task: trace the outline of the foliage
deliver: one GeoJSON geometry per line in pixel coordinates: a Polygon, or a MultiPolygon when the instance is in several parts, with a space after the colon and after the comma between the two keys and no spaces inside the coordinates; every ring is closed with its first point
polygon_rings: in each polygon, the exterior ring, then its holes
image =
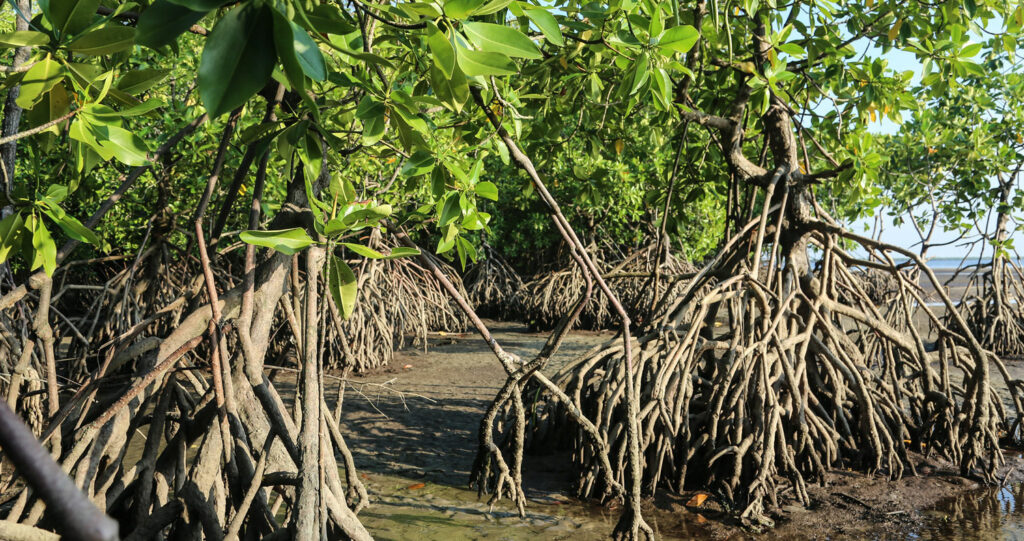
{"type": "Polygon", "coordinates": [[[886,207],[897,223],[913,218],[922,231],[928,231],[934,218],[943,229],[964,235],[987,234],[997,249],[1013,251],[1012,235],[997,239],[987,223],[989,212],[1019,215],[1019,209],[1024,208],[1024,193],[1015,181],[1024,162],[1024,143],[1021,139],[1021,129],[1024,124],[1024,77],[1020,72],[1021,63],[1015,50],[1005,51],[993,50],[984,62],[994,70],[983,77],[972,77],[964,84],[949,88],[945,93],[931,97],[886,145],[892,150],[880,187],[886,192],[886,207]],[[1011,183],[1003,202],[1003,183],[1011,183]]]}

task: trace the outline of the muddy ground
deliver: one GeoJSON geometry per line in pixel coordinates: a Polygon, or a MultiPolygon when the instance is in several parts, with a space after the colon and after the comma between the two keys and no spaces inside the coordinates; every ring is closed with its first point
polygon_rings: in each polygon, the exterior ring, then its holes
{"type": "MultiPolygon", "coordinates": [[[[348,377],[342,417],[343,430],[374,502],[360,517],[378,539],[607,539],[619,510],[571,498],[571,471],[564,456],[527,457],[524,469],[528,503],[526,520],[517,517],[508,501],[500,501],[492,510],[466,487],[477,444],[477,431],[483,412],[505,379],[500,365],[477,335],[433,335],[429,351],[405,350],[387,368],[375,373],[348,377]]],[[[812,486],[812,508],[787,506],[776,516],[777,528],[759,535],[733,522],[712,495],[698,507],[690,494],[662,494],[648,504],[647,519],[664,539],[883,539],[930,538],[921,531],[927,521],[935,522],[935,506],[951,496],[969,494],[981,486],[974,480],[959,478],[956,468],[939,460],[916,458],[919,473],[891,483],[887,478],[848,471],[833,471],[826,486],[812,486]]],[[[529,332],[523,324],[487,322],[501,346],[526,358],[540,350],[547,334],[529,332]]],[[[614,337],[611,332],[572,332],[546,372],[550,374],[559,365],[614,337]]],[[[1004,474],[1009,485],[1024,480],[1024,459],[1008,452],[1004,474]]],[[[329,402],[333,405],[341,381],[334,374],[325,380],[329,402]]]]}

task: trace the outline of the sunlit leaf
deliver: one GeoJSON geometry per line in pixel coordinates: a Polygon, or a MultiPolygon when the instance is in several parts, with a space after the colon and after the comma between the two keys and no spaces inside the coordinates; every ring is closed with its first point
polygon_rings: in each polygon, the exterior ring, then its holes
{"type": "Polygon", "coordinates": [[[358,291],[358,283],[355,274],[346,262],[342,259],[331,255],[328,272],[328,287],[335,303],[341,313],[343,319],[348,319],[354,310],[358,291]]]}
{"type": "MultiPolygon", "coordinates": [[[[516,29],[507,26],[489,23],[475,22],[468,22],[463,24],[463,29],[471,41],[483,51],[502,54],[512,57],[535,59],[543,57],[535,43],[516,29]]],[[[467,74],[471,73],[463,67],[467,74]]]]}
{"type": "Polygon", "coordinates": [[[459,47],[457,51],[457,61],[459,66],[466,75],[473,76],[492,76],[509,75],[517,73],[517,68],[510,58],[505,55],[493,52],[475,51],[459,47]]]}
{"type": "Polygon", "coordinates": [[[692,48],[699,38],[699,33],[694,27],[687,25],[681,25],[670,28],[663,33],[659,39],[658,46],[664,48],[677,52],[686,53],[692,48]]]}
{"type": "Polygon", "coordinates": [[[288,255],[292,255],[313,244],[312,240],[303,228],[292,228],[282,230],[250,230],[240,233],[241,240],[249,244],[267,247],[288,255]]]}

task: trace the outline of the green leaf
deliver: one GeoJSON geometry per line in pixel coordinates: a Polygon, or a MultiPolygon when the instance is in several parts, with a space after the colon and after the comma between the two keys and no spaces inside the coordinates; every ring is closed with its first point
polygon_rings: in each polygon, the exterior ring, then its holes
{"type": "Polygon", "coordinates": [[[390,205],[364,206],[360,204],[347,205],[343,210],[340,217],[330,219],[323,230],[325,234],[332,237],[350,230],[356,230],[376,225],[379,220],[390,216],[393,210],[390,205]]]}
{"type": "Polygon", "coordinates": [[[455,50],[451,43],[433,22],[427,21],[427,44],[431,51],[434,63],[448,79],[452,78],[453,71],[455,67],[456,61],[455,50]]]}
{"type": "Polygon", "coordinates": [[[450,194],[445,202],[440,215],[439,227],[443,227],[447,225],[455,219],[461,216],[462,211],[461,209],[458,192],[450,194]]]}
{"type": "Polygon", "coordinates": [[[387,123],[387,108],[384,103],[378,102],[368,95],[365,95],[361,101],[356,111],[356,118],[360,120],[363,124],[362,140],[364,145],[370,145],[374,144],[381,139],[385,131],[387,123]]]}
{"type": "Polygon", "coordinates": [[[456,65],[453,70],[451,77],[446,78],[444,74],[436,65],[431,65],[430,76],[431,86],[438,100],[451,110],[457,113],[461,112],[462,108],[469,98],[469,87],[467,79],[460,68],[456,65]]]}
{"type": "Polygon", "coordinates": [[[544,35],[546,40],[555,45],[560,47],[564,45],[564,39],[557,22],[552,14],[545,9],[524,9],[524,13],[541,31],[544,35]]]}
{"type": "Polygon", "coordinates": [[[464,239],[459,236],[456,240],[457,253],[460,263],[461,271],[465,271],[466,263],[466,252],[463,243],[464,239]]]}
{"type": "Polygon", "coordinates": [[[342,243],[345,247],[362,256],[370,259],[381,260],[388,260],[403,257],[419,255],[419,250],[413,248],[401,247],[392,248],[390,254],[386,255],[364,245],[352,243],[342,243]]]}
{"type": "Polygon", "coordinates": [[[69,193],[68,187],[58,184],[51,184],[44,195],[45,198],[54,202],[59,203],[65,200],[69,193]]]}
{"type": "MultiPolygon", "coordinates": [[[[30,127],[36,127],[65,115],[70,109],[71,98],[64,88],[63,83],[59,83],[46,93],[37,105],[25,112],[25,119],[30,127]]],[[[59,135],[69,123],[63,122],[49,128],[43,132],[55,135],[59,135]]],[[[40,140],[45,141],[49,139],[45,137],[40,140]]],[[[43,149],[47,148],[45,142],[43,149]]]]}
{"type": "Polygon", "coordinates": [[[206,12],[192,10],[180,5],[172,3],[167,0],[155,0],[141,15],[136,25],[136,43],[155,49],[161,48],[174,42],[178,36],[187,30],[205,16],[206,12]]]}
{"type": "MultiPolygon", "coordinates": [[[[87,173],[107,159],[99,155],[93,148],[86,144],[73,140],[71,145],[73,152],[75,170],[79,173],[87,173]]],[[[74,129],[74,123],[71,128],[74,129]]]]}
{"type": "Polygon", "coordinates": [[[962,58],[971,58],[977,55],[981,50],[982,44],[978,43],[974,43],[966,46],[959,52],[958,56],[962,58]]]}
{"type": "Polygon", "coordinates": [[[69,131],[69,137],[73,140],[87,145],[99,154],[104,161],[113,158],[111,154],[100,147],[96,139],[95,135],[93,135],[90,123],[85,119],[85,115],[80,115],[70,124],[69,131]]]}
{"type": "Polygon", "coordinates": [[[296,55],[294,45],[294,38],[290,23],[279,11],[273,10],[273,37],[277,53],[280,58],[286,76],[292,90],[300,95],[305,94],[305,75],[296,55]]]}
{"type": "Polygon", "coordinates": [[[297,25],[293,22],[289,21],[294,37],[294,50],[300,65],[304,73],[314,81],[322,82],[327,79],[327,67],[323,56],[318,46],[304,29],[297,25]]]}
{"type": "Polygon", "coordinates": [[[758,110],[760,115],[766,114],[770,105],[770,93],[767,87],[763,87],[753,93],[752,101],[759,104],[758,110]]]}
{"type": "Polygon", "coordinates": [[[474,191],[480,196],[493,201],[498,201],[498,189],[496,185],[489,181],[478,182],[474,187],[474,191]]]}
{"type": "Polygon", "coordinates": [[[342,243],[345,247],[362,256],[372,259],[383,259],[385,256],[381,253],[366,246],[353,243],[342,243]]]}
{"type": "MultiPolygon", "coordinates": [[[[313,32],[342,35],[348,34],[356,30],[356,27],[346,20],[337,6],[326,4],[320,4],[314,8],[311,12],[307,13],[305,18],[309,23],[306,29],[313,32]]],[[[305,26],[306,22],[300,18],[300,23],[305,26]]]]}
{"type": "Polygon", "coordinates": [[[472,15],[487,15],[495,13],[507,7],[513,0],[490,0],[490,1],[476,9],[472,11],[472,15]]]}
{"type": "Polygon", "coordinates": [[[388,259],[393,259],[403,257],[409,257],[418,256],[421,254],[420,250],[416,248],[406,247],[394,247],[386,257],[388,259]]]}
{"type": "Polygon", "coordinates": [[[94,80],[93,88],[95,88],[95,84],[98,84],[98,91],[95,96],[95,103],[100,103],[104,100],[112,85],[114,73],[114,71],[109,71],[104,73],[94,80]]]}
{"type": "Polygon", "coordinates": [[[73,35],[91,25],[96,15],[96,11],[99,5],[99,0],[40,0],[39,5],[45,16],[52,24],[54,29],[61,34],[69,34],[73,35]]]}
{"type": "Polygon", "coordinates": [[[135,95],[144,92],[164,79],[170,72],[170,70],[162,69],[141,69],[127,72],[120,77],[115,84],[115,88],[129,94],[135,95]]]}
{"type": "Polygon", "coordinates": [[[806,52],[803,47],[796,43],[786,43],[778,47],[779,51],[783,52],[791,56],[799,58],[805,56],[806,52]]]}
{"type": "Polygon", "coordinates": [[[445,161],[444,164],[450,173],[458,180],[460,185],[465,185],[469,183],[467,175],[455,161],[445,161]]]}
{"type": "Polygon", "coordinates": [[[455,245],[456,238],[458,237],[458,228],[454,223],[449,225],[444,236],[440,240],[437,249],[434,251],[438,254],[442,254],[447,252],[452,249],[455,245]]]}
{"type": "Polygon", "coordinates": [[[495,144],[501,160],[505,165],[510,165],[510,159],[509,150],[504,141],[500,140],[496,140],[495,144]]]}
{"type": "Polygon", "coordinates": [[[458,46],[457,59],[458,65],[467,76],[496,76],[517,74],[518,70],[510,58],[500,53],[469,50],[458,46]]]}
{"type": "Polygon", "coordinates": [[[661,10],[659,6],[655,5],[651,16],[648,28],[648,33],[652,36],[659,36],[664,29],[664,23],[661,15],[661,10]]]}
{"type": "Polygon", "coordinates": [[[474,163],[468,175],[468,180],[471,185],[476,184],[483,169],[483,159],[477,159],[474,163]]]}
{"type": "Polygon", "coordinates": [[[280,13],[275,10],[273,14],[274,18],[274,38],[278,56],[280,57],[289,81],[297,92],[303,93],[305,75],[316,81],[324,81],[327,77],[326,63],[318,47],[305,30],[293,22],[288,20],[280,13]]]}
{"type": "Polygon", "coordinates": [[[535,59],[543,58],[540,51],[535,43],[517,29],[502,25],[478,22],[467,22],[461,26],[471,41],[484,52],[500,53],[512,57],[535,59]]]}
{"type": "Polygon", "coordinates": [[[345,224],[343,220],[336,218],[331,218],[325,226],[323,233],[329,237],[331,237],[349,230],[350,228],[348,224],[345,224]]]}
{"type": "Polygon", "coordinates": [[[431,19],[436,19],[441,17],[442,13],[439,9],[440,4],[421,2],[404,2],[396,5],[405,15],[408,18],[416,19],[422,16],[431,19]]]}
{"type": "Polygon", "coordinates": [[[6,261],[13,249],[21,243],[18,242],[24,221],[20,213],[15,213],[0,221],[0,262],[6,261]]]}
{"type": "Polygon", "coordinates": [[[105,139],[96,138],[99,145],[111,152],[118,161],[130,166],[139,166],[147,164],[149,150],[144,140],[134,133],[118,126],[104,126],[97,130],[105,136],[105,139]]]}
{"type": "Polygon", "coordinates": [[[649,79],[649,61],[647,55],[643,54],[637,59],[634,64],[633,78],[631,83],[629,95],[631,95],[637,92],[637,90],[649,79]]]}
{"type": "Polygon", "coordinates": [[[334,39],[330,40],[335,44],[335,49],[344,54],[352,58],[365,63],[374,64],[391,69],[392,69],[396,66],[387,59],[375,54],[351,50],[344,46],[339,44],[340,39],[334,39]]]}
{"type": "Polygon", "coordinates": [[[225,0],[168,0],[172,3],[195,11],[207,12],[218,8],[227,3],[225,0]]]}
{"type": "Polygon", "coordinates": [[[456,19],[464,19],[483,4],[483,0],[449,0],[444,3],[444,12],[446,16],[456,19]]]}
{"type": "Polygon", "coordinates": [[[979,64],[974,62],[966,61],[961,61],[960,64],[963,69],[968,73],[980,77],[984,77],[986,74],[985,68],[979,64]]]}
{"type": "Polygon", "coordinates": [[[16,103],[24,109],[31,109],[41,98],[48,91],[65,76],[60,64],[47,55],[44,59],[39,61],[27,71],[21,82],[21,88],[16,103]]]}
{"type": "Polygon", "coordinates": [[[56,268],[56,246],[48,230],[38,217],[32,216],[29,221],[29,228],[32,232],[32,245],[34,249],[34,255],[31,270],[35,270],[42,266],[47,275],[51,276],[56,268]]]}
{"type": "Polygon", "coordinates": [[[48,204],[43,210],[65,233],[69,237],[78,241],[97,246],[101,246],[102,242],[96,234],[87,228],[78,220],[62,211],[56,212],[60,208],[55,209],[48,204]]]}
{"type": "Polygon", "coordinates": [[[276,57],[273,42],[266,38],[273,33],[273,17],[266,5],[243,4],[229,11],[217,24],[208,37],[202,54],[198,77],[200,96],[211,117],[215,118],[242,105],[265,85],[272,73],[276,62],[276,57]]]}
{"type": "Polygon", "coordinates": [[[444,168],[440,167],[435,167],[431,173],[431,192],[435,199],[440,199],[444,194],[447,182],[447,175],[444,168]]]}
{"type": "Polygon", "coordinates": [[[68,46],[70,50],[76,53],[94,56],[100,56],[127,50],[133,48],[136,32],[134,28],[122,26],[108,26],[91,31],[73,40],[68,46]]]}
{"type": "Polygon", "coordinates": [[[355,189],[351,182],[336,172],[331,174],[328,188],[331,195],[337,198],[337,204],[346,205],[350,204],[355,198],[355,189]]]}
{"type": "Polygon", "coordinates": [[[652,92],[665,109],[670,108],[672,100],[673,92],[672,81],[665,69],[659,68],[652,70],[655,85],[652,89],[652,92]]]}
{"type": "Polygon", "coordinates": [[[483,229],[486,224],[486,222],[478,211],[473,211],[465,216],[465,217],[462,221],[462,227],[467,230],[472,231],[483,229]]]}
{"type": "Polygon", "coordinates": [[[391,205],[384,204],[375,206],[359,208],[358,206],[354,205],[345,211],[342,221],[346,225],[351,225],[364,220],[374,224],[379,219],[389,217],[393,211],[391,205]]]}
{"type": "Polygon", "coordinates": [[[465,271],[466,265],[466,259],[468,254],[470,260],[475,263],[478,255],[476,249],[469,241],[462,237],[456,238],[458,253],[462,270],[465,271]]]}
{"type": "Polygon", "coordinates": [[[693,27],[689,25],[679,25],[671,28],[665,31],[661,36],[658,42],[658,46],[664,48],[677,52],[686,53],[692,48],[699,38],[699,32],[693,27]]]}
{"type": "Polygon", "coordinates": [[[83,106],[80,118],[85,118],[96,124],[111,125],[121,126],[121,114],[110,107],[99,103],[91,103],[83,106]]]}
{"type": "Polygon", "coordinates": [[[435,167],[435,159],[432,153],[422,150],[418,150],[404,163],[401,172],[405,177],[415,176],[428,173],[435,167]]]}
{"type": "MultiPolygon", "coordinates": [[[[138,135],[119,126],[119,118],[112,112],[108,115],[103,115],[98,118],[87,112],[79,115],[71,125],[69,135],[73,139],[87,144],[105,160],[115,158],[123,163],[133,166],[140,166],[148,163],[148,149],[145,142],[138,135]],[[114,117],[112,123],[106,121],[109,115],[114,117]]],[[[106,110],[110,109],[102,106],[106,110]]]]}
{"type": "Polygon", "coordinates": [[[50,41],[50,37],[42,32],[30,31],[14,31],[0,34],[0,46],[7,47],[38,46],[47,45],[50,41]]]}
{"type": "Polygon", "coordinates": [[[343,319],[347,319],[354,309],[358,291],[358,284],[357,279],[353,271],[343,259],[331,255],[330,265],[328,271],[328,285],[333,299],[341,314],[343,319]]]}
{"type": "Polygon", "coordinates": [[[296,227],[282,230],[248,230],[240,233],[241,240],[246,243],[269,248],[291,256],[314,243],[304,229],[296,227]]]}

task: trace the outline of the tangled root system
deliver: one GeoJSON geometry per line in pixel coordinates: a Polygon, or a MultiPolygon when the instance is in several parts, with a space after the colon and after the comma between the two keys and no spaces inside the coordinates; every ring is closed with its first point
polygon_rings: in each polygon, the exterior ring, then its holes
{"type": "MultiPolygon", "coordinates": [[[[656,248],[653,244],[632,253],[614,265],[601,264],[604,277],[629,314],[635,326],[640,327],[652,320],[651,312],[664,308],[667,302],[679,294],[686,279],[694,274],[695,267],[680,257],[670,254],[659,264],[656,248]]],[[[582,295],[585,288],[584,276],[575,264],[561,270],[545,273],[526,284],[523,306],[525,320],[533,327],[539,329],[553,329],[568,308],[582,295]]],[[[617,319],[604,296],[593,296],[583,309],[575,328],[589,330],[611,329],[616,327],[617,319]]],[[[600,265],[600,258],[594,258],[600,265]]]]}
{"type": "Polygon", "coordinates": [[[1019,265],[1007,257],[998,257],[986,264],[972,266],[959,270],[950,280],[950,284],[962,273],[967,273],[967,281],[964,294],[958,306],[972,333],[983,346],[1003,356],[1023,357],[1024,351],[1024,273],[1019,265]]]}
{"type": "MultiPolygon", "coordinates": [[[[468,325],[467,316],[452,303],[450,297],[430,274],[413,259],[399,258],[387,260],[361,259],[355,270],[359,285],[357,302],[352,314],[346,319],[342,319],[335,306],[331,304],[331,320],[327,333],[331,345],[324,354],[325,365],[330,368],[361,372],[381,367],[390,362],[396,350],[410,343],[426,347],[428,335],[432,332],[464,332],[468,325]]],[[[368,239],[370,247],[387,255],[395,242],[387,242],[376,232],[368,239]]],[[[464,293],[461,279],[453,268],[435,258],[435,262],[452,282],[464,293]]]]}
{"type": "Polygon", "coordinates": [[[890,273],[878,269],[869,268],[865,269],[856,269],[851,273],[855,279],[859,280],[859,284],[865,295],[877,306],[884,306],[898,297],[900,287],[899,280],[890,273]]]}
{"type": "Polygon", "coordinates": [[[687,279],[695,275],[697,268],[685,259],[670,253],[659,258],[656,252],[656,245],[652,244],[634,252],[613,268],[606,276],[609,284],[629,314],[635,326],[639,328],[657,318],[659,311],[663,310],[675,300],[685,287],[687,279]]]}
{"type": "Polygon", "coordinates": [[[488,244],[483,243],[480,260],[466,273],[464,281],[469,301],[474,304],[477,315],[505,320],[516,320],[521,318],[524,312],[523,303],[525,295],[524,281],[499,252],[488,244]]]}
{"type": "MultiPolygon", "coordinates": [[[[728,252],[750,252],[737,235],[673,300],[652,330],[633,341],[633,372],[627,372],[622,341],[612,341],[562,368],[546,386],[533,381],[522,395],[539,398],[525,409],[534,412],[525,436],[529,450],[568,448],[576,468],[579,496],[605,499],[627,486],[626,379],[633,378],[639,396],[643,490],[649,495],[659,488],[710,490],[750,525],[769,524],[768,509],[778,507],[783,496],[808,505],[806,483],[820,480],[830,468],[853,468],[897,478],[914,470],[909,452],[938,453],[961,465],[962,473],[991,479],[1001,460],[998,441],[1004,433],[1019,434],[1021,381],[1011,380],[999,359],[966,335],[962,319],[945,325],[932,315],[937,341],[930,345],[915,329],[912,318],[925,301],[925,291],[893,262],[893,255],[907,255],[899,249],[852,235],[826,223],[810,236],[825,254],[812,279],[801,280],[779,252],[770,268],[746,263],[730,269],[728,252]],[[857,269],[886,272],[896,285],[889,308],[880,310],[853,271],[857,269]],[[996,368],[1011,393],[1015,416],[1008,413],[990,381],[989,366],[996,368]],[[871,253],[870,260],[858,260],[836,246],[832,235],[847,235],[871,253]]],[[[936,289],[939,285],[930,269],[916,269],[936,289]]]]}
{"type": "MultiPolygon", "coordinates": [[[[554,328],[566,311],[566,307],[570,306],[579,298],[587,286],[582,272],[575,264],[561,269],[544,273],[525,284],[525,291],[523,303],[523,319],[534,330],[545,330],[554,328]]],[[[575,328],[590,330],[606,329],[614,325],[614,318],[609,309],[607,299],[595,295],[586,306],[580,316],[575,328]]],[[[601,264],[600,259],[594,257],[595,263],[603,270],[607,267],[601,264]]]]}

